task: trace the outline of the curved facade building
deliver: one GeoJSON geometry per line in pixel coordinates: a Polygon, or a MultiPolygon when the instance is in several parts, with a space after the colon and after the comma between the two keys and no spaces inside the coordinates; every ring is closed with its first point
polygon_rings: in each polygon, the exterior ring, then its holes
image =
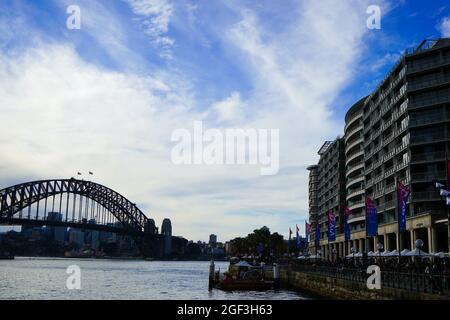
{"type": "Polygon", "coordinates": [[[347,245],[344,253],[348,254],[352,245],[360,251],[363,250],[365,234],[365,187],[364,164],[364,157],[363,112],[365,97],[356,103],[350,108],[345,117],[345,133],[344,137],[345,143],[345,160],[346,199],[346,203],[351,212],[349,219],[349,223],[351,232],[351,241],[347,245]]]}
{"type": "MultiPolygon", "coordinates": [[[[354,104],[345,115],[344,142],[344,195],[342,205],[349,208],[350,241],[345,242],[342,219],[339,220],[335,241],[327,241],[327,228],[326,213],[330,211],[338,212],[339,188],[340,157],[333,147],[339,139],[334,142],[326,142],[319,152],[317,197],[318,209],[310,205],[310,219],[319,222],[321,237],[319,245],[310,240],[310,246],[325,252],[323,256],[329,259],[335,257],[325,253],[332,251],[340,256],[349,254],[352,247],[358,252],[368,254],[372,251],[414,249],[416,240],[421,239],[424,244],[422,248],[425,252],[448,252],[450,248],[450,229],[446,204],[435,187],[435,181],[447,185],[447,160],[450,153],[450,38],[425,40],[415,49],[406,51],[372,93],[354,104]],[[405,209],[405,228],[400,234],[398,220],[398,192],[400,183],[410,190],[405,209]],[[376,207],[378,227],[374,235],[367,237],[365,203],[368,197],[376,207]]],[[[310,176],[310,199],[312,193],[310,176]]]]}

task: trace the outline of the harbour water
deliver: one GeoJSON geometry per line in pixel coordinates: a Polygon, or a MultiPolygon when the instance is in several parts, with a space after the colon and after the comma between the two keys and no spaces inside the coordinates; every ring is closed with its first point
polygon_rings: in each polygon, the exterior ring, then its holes
{"type": "MultiPolygon", "coordinates": [[[[155,299],[159,300],[180,299],[196,300],[201,299],[229,299],[250,300],[255,299],[286,300],[310,299],[307,295],[296,292],[282,290],[278,292],[273,291],[255,292],[225,292],[218,290],[207,291],[209,262],[205,261],[155,261],[121,260],[34,258],[26,258],[20,257],[13,260],[0,260],[0,299],[30,299],[35,300],[50,299],[63,299],[88,300],[99,299],[155,299]],[[70,265],[77,265],[81,272],[81,289],[67,289],[66,282],[70,274],[65,272],[70,265]]],[[[228,262],[216,262],[216,269],[227,270],[228,262]]]]}

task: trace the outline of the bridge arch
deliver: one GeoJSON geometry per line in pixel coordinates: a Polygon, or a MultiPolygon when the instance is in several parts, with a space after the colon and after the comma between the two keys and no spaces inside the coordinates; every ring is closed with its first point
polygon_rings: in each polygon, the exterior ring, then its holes
{"type": "MultiPolygon", "coordinates": [[[[14,221],[14,216],[23,210],[37,204],[38,208],[35,220],[39,220],[39,202],[58,195],[61,202],[59,207],[62,208],[63,195],[67,194],[67,200],[65,204],[65,222],[69,222],[73,223],[74,213],[72,209],[72,220],[69,214],[69,210],[70,194],[74,195],[74,209],[77,194],[82,200],[82,197],[90,199],[98,204],[108,211],[121,225],[127,233],[136,235],[153,234],[157,232],[142,211],[132,202],[117,192],[103,185],[93,182],[71,178],[67,179],[41,180],[22,183],[12,186],[0,190],[0,222],[9,222],[14,221]]],[[[29,214],[27,219],[34,219],[29,214]]]]}

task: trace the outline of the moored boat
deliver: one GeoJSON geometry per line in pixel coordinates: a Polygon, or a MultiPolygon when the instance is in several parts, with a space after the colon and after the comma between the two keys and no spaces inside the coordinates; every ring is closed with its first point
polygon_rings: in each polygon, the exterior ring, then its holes
{"type": "Polygon", "coordinates": [[[214,288],[226,291],[232,291],[245,290],[250,291],[273,290],[278,290],[280,285],[279,276],[279,266],[275,263],[273,270],[273,275],[272,279],[266,279],[266,275],[263,267],[254,266],[243,260],[233,264],[231,262],[228,271],[221,275],[219,271],[215,271],[213,261],[211,261],[210,269],[209,286],[210,290],[214,288]]]}

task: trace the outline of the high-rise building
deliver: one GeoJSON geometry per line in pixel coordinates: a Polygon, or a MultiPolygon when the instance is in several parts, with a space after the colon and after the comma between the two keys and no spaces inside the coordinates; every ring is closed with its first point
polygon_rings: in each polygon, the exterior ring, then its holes
{"type": "Polygon", "coordinates": [[[214,246],[217,242],[217,235],[213,234],[212,233],[209,237],[209,245],[213,245],[214,246]]]}
{"type": "Polygon", "coordinates": [[[168,255],[172,253],[172,227],[170,219],[166,218],[162,221],[161,233],[164,237],[164,241],[163,243],[164,247],[164,251],[163,251],[165,255],[168,255]]]}
{"type": "Polygon", "coordinates": [[[374,91],[368,96],[355,103],[348,111],[345,118],[344,153],[345,164],[344,169],[345,176],[343,209],[346,205],[350,210],[349,222],[351,233],[351,241],[344,242],[341,214],[336,242],[328,242],[323,231],[328,229],[323,216],[327,211],[336,207],[329,202],[330,190],[336,196],[335,191],[327,189],[328,185],[336,185],[336,169],[330,171],[331,163],[341,160],[337,154],[327,157],[328,149],[333,143],[325,142],[325,152],[321,154],[318,166],[309,167],[310,173],[310,222],[315,221],[318,217],[322,232],[320,246],[314,243],[314,223],[312,223],[310,244],[312,248],[319,248],[325,253],[335,249],[339,257],[348,254],[353,246],[359,252],[377,251],[377,244],[381,244],[383,249],[390,250],[414,249],[416,239],[420,238],[424,243],[423,250],[428,252],[449,251],[449,235],[447,209],[444,201],[435,187],[436,180],[447,185],[447,168],[446,161],[449,157],[450,141],[450,39],[425,40],[415,49],[406,51],[374,91]],[[407,231],[401,234],[398,231],[396,186],[399,180],[411,190],[407,214],[407,231]],[[379,215],[378,235],[374,237],[366,237],[366,224],[365,201],[369,196],[376,204],[379,215]],[[318,177],[318,187],[311,185],[313,169],[318,177]],[[312,204],[317,190],[319,206],[318,210],[312,204]]]}
{"type": "Polygon", "coordinates": [[[316,250],[320,250],[320,254],[325,257],[332,255],[335,248],[332,246],[328,246],[328,214],[333,213],[336,217],[337,233],[339,233],[340,225],[342,219],[345,200],[345,158],[344,139],[339,137],[333,141],[326,141],[318,151],[320,157],[318,166],[308,167],[310,172],[310,193],[313,203],[310,207],[313,211],[314,218],[309,221],[312,222],[310,234],[315,235],[317,222],[320,230],[320,243],[315,244],[315,236],[312,240],[312,243],[316,250]],[[314,205],[314,194],[317,194],[317,205],[314,205]]]}

